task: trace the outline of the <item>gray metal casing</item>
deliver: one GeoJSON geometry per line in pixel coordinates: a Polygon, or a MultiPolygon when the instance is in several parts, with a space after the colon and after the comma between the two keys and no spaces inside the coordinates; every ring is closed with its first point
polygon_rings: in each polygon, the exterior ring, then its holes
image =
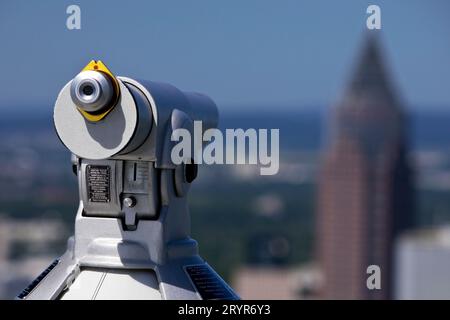
{"type": "MultiPolygon", "coordinates": [[[[176,165],[171,161],[170,152],[174,144],[170,138],[173,130],[181,127],[192,131],[193,120],[203,120],[203,130],[217,126],[218,115],[216,106],[207,96],[193,93],[184,93],[170,85],[152,82],[138,81],[118,76],[122,90],[132,87],[139,90],[145,98],[151,121],[151,131],[141,145],[126,154],[119,152],[107,159],[86,159],[74,154],[73,162],[77,169],[80,197],[80,203],[75,222],[75,235],[69,239],[66,253],[61,257],[53,268],[37,282],[18,296],[22,299],[58,299],[70,296],[71,288],[77,287],[85,298],[92,299],[100,296],[124,299],[137,297],[127,293],[127,288],[135,288],[137,280],[154,289],[154,293],[149,293],[150,298],[158,297],[157,291],[162,299],[200,299],[204,298],[219,299],[238,299],[237,295],[206,263],[199,255],[197,242],[190,237],[190,219],[186,195],[189,188],[182,165],[176,165]],[[88,166],[107,166],[111,168],[110,200],[103,203],[90,201],[87,188],[87,170],[88,166]],[[202,296],[193,276],[186,270],[190,266],[205,266],[209,271],[208,276],[216,288],[209,292],[204,290],[202,296]],[[94,294],[83,289],[77,281],[84,271],[86,279],[100,278],[94,294]],[[119,277],[122,285],[107,294],[99,291],[107,276],[113,284],[119,277]],[[143,181],[131,180],[129,174],[131,168],[137,165],[144,169],[143,181]],[[137,197],[137,205],[132,208],[125,208],[123,200],[128,196],[137,197]],[[135,220],[134,228],[128,228],[125,222],[131,214],[135,220]],[[147,280],[143,280],[141,273],[146,271],[147,280]]],[[[67,107],[68,101],[60,101],[70,86],[70,81],[59,95],[55,108],[67,107]]],[[[122,94],[131,94],[135,104],[143,104],[132,90],[122,94]]],[[[138,105],[128,106],[124,107],[139,109],[138,105]]],[[[55,126],[59,122],[55,112],[55,126]]]]}

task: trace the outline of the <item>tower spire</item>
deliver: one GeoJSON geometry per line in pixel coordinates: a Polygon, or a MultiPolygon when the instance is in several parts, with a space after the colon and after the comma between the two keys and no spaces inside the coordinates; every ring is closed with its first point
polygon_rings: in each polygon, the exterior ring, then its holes
{"type": "Polygon", "coordinates": [[[395,105],[394,96],[390,79],[385,60],[383,56],[378,33],[376,34],[371,33],[367,35],[351,78],[347,91],[351,96],[356,95],[360,97],[366,97],[366,99],[387,100],[394,106],[395,105]]]}

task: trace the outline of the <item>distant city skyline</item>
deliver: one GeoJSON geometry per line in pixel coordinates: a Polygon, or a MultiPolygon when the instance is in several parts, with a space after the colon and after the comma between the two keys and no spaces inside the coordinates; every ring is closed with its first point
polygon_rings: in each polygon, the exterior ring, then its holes
{"type": "Polygon", "coordinates": [[[34,2],[5,0],[0,3],[0,40],[3,48],[0,63],[0,110],[13,109],[19,106],[28,111],[51,111],[57,92],[91,59],[102,59],[116,74],[171,83],[182,89],[203,92],[211,96],[223,111],[234,110],[290,110],[328,107],[338,98],[347,79],[358,47],[366,32],[366,10],[369,4],[379,4],[382,14],[382,37],[395,85],[400,87],[401,97],[409,109],[424,111],[428,108],[450,110],[449,73],[450,41],[448,36],[450,3],[444,0],[424,1],[294,1],[207,1],[203,0],[181,1],[129,1],[121,4],[102,1],[56,1],[34,2]],[[70,31],[66,28],[66,7],[74,3],[81,7],[82,30],[70,31]]]}

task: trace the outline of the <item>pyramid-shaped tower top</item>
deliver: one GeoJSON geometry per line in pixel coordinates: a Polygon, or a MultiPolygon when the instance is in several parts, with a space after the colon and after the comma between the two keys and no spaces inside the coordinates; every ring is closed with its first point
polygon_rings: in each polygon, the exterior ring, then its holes
{"type": "Polygon", "coordinates": [[[374,152],[380,149],[381,146],[402,136],[403,126],[403,115],[392,89],[390,79],[382,55],[377,34],[369,34],[365,41],[364,45],[349,84],[340,102],[337,111],[336,120],[337,138],[347,138],[356,139],[367,150],[374,152]]]}
{"type": "Polygon", "coordinates": [[[378,108],[382,107],[397,108],[397,100],[393,92],[392,84],[390,80],[389,73],[386,67],[380,46],[379,39],[377,34],[368,34],[357,62],[355,65],[355,69],[344,97],[344,104],[352,104],[356,103],[362,107],[367,104],[371,105],[371,102],[377,102],[378,108]],[[351,100],[356,99],[353,103],[346,98],[351,100]]]}

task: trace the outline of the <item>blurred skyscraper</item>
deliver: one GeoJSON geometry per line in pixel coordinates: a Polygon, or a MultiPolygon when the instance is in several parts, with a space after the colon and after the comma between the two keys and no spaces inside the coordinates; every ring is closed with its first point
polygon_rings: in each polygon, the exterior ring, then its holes
{"type": "Polygon", "coordinates": [[[317,235],[317,255],[324,277],[323,297],[337,299],[390,299],[392,292],[393,247],[395,235],[412,224],[413,215],[411,170],[406,156],[407,149],[405,116],[391,85],[380,51],[377,36],[370,35],[366,40],[359,60],[348,87],[336,109],[332,119],[329,138],[326,145],[319,181],[317,235]],[[381,269],[381,290],[368,290],[366,284],[368,276],[366,272],[368,265],[378,265],[381,269]]]}

